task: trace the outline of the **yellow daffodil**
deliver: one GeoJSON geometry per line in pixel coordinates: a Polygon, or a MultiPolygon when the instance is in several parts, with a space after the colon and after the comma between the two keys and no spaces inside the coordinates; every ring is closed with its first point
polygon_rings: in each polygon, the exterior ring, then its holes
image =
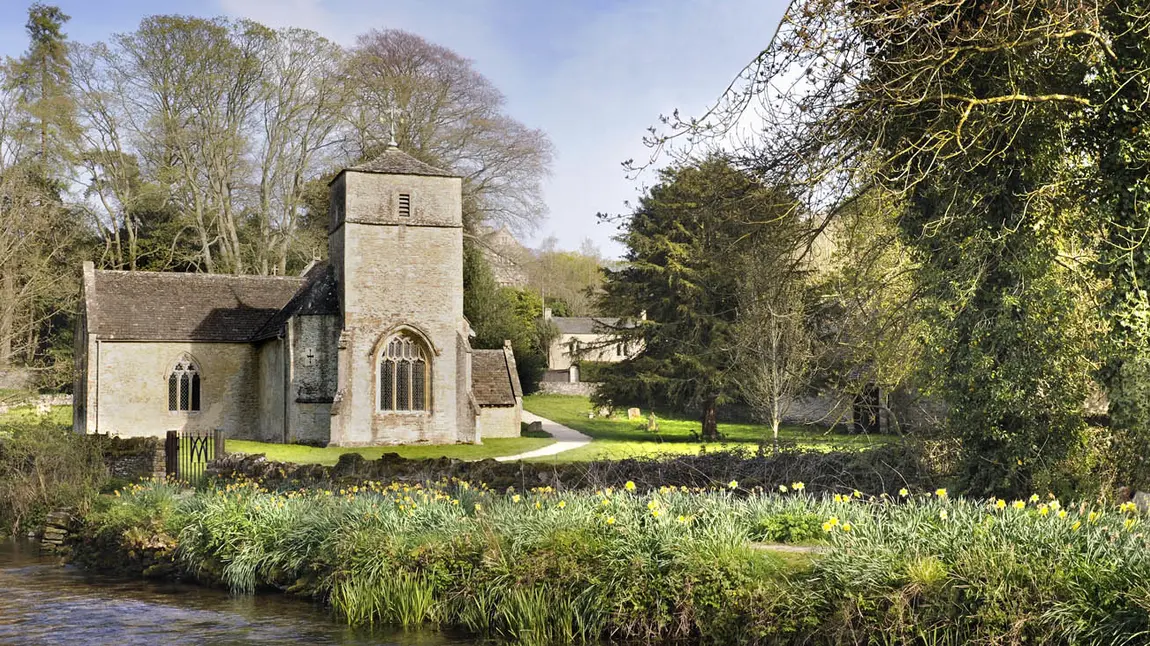
{"type": "Polygon", "coordinates": [[[1088,522],[1093,523],[1100,517],[1100,514],[1094,511],[1088,512],[1088,522]]]}
{"type": "Polygon", "coordinates": [[[1075,521],[1071,526],[1072,531],[1077,531],[1080,527],[1081,526],[1081,522],[1079,521],[1075,521]]]}
{"type": "Polygon", "coordinates": [[[612,516],[608,516],[605,522],[609,525],[613,525],[615,522],[615,518],[612,516]]]}
{"type": "Polygon", "coordinates": [[[652,516],[656,518],[660,517],[660,516],[662,512],[658,509],[655,509],[651,511],[652,515],[652,516]]]}
{"type": "Polygon", "coordinates": [[[789,490],[788,489],[786,485],[779,485],[779,489],[780,493],[785,493],[789,490]]]}
{"type": "Polygon", "coordinates": [[[1006,501],[1003,499],[997,499],[995,502],[995,507],[1000,510],[1005,508],[1006,506],[1006,501]]]}
{"type": "Polygon", "coordinates": [[[634,482],[629,480],[625,483],[624,488],[625,490],[629,491],[633,491],[637,488],[634,482]]]}
{"type": "Polygon", "coordinates": [[[1017,500],[1012,503],[1012,507],[1015,509],[1019,509],[1020,510],[1025,508],[1026,504],[1025,502],[1020,500],[1017,500]]]}
{"type": "Polygon", "coordinates": [[[738,487],[738,483],[736,480],[732,480],[727,484],[728,488],[733,489],[739,488],[738,487]]]}
{"type": "Polygon", "coordinates": [[[1029,499],[1029,502],[1033,504],[1037,504],[1038,503],[1040,499],[1038,495],[1036,494],[1032,494],[1029,499]]]}
{"type": "Polygon", "coordinates": [[[794,482],[791,486],[794,491],[801,491],[805,489],[805,486],[803,482],[794,482]]]}
{"type": "Polygon", "coordinates": [[[1127,518],[1124,522],[1124,529],[1129,530],[1134,526],[1137,521],[1132,518],[1127,518]]]}
{"type": "Polygon", "coordinates": [[[942,509],[939,513],[939,518],[942,520],[947,520],[948,517],[948,513],[946,509],[942,509]]]}
{"type": "Polygon", "coordinates": [[[513,495],[511,499],[513,503],[519,503],[521,499],[520,495],[516,494],[514,495],[513,495]]]}
{"type": "Polygon", "coordinates": [[[676,521],[680,523],[680,524],[684,524],[687,522],[687,518],[683,515],[679,515],[676,521]]]}
{"type": "Polygon", "coordinates": [[[902,497],[906,497],[910,494],[909,493],[908,489],[904,488],[901,488],[898,493],[900,494],[898,495],[902,497]]]}
{"type": "Polygon", "coordinates": [[[566,507],[566,501],[564,500],[560,500],[557,504],[558,509],[562,509],[566,507]]]}
{"type": "Polygon", "coordinates": [[[844,522],[841,527],[842,531],[847,532],[849,532],[848,533],[852,531],[852,525],[848,522],[844,522]]]}
{"type": "Polygon", "coordinates": [[[834,526],[834,525],[829,522],[831,521],[827,521],[822,524],[822,528],[824,532],[829,532],[833,530],[834,526]]]}
{"type": "Polygon", "coordinates": [[[482,510],[482,505],[479,503],[475,503],[474,506],[475,511],[477,511],[477,512],[482,510]]]}
{"type": "Polygon", "coordinates": [[[1062,519],[1067,517],[1067,512],[1064,510],[1059,510],[1056,514],[1058,518],[1062,519]]]}
{"type": "Polygon", "coordinates": [[[863,495],[862,492],[856,489],[852,493],[853,497],[856,498],[862,498],[863,495]]]}
{"type": "Polygon", "coordinates": [[[1038,512],[1041,516],[1045,516],[1049,514],[1049,505],[1043,504],[1038,507],[1038,512]]]}
{"type": "Polygon", "coordinates": [[[940,498],[945,498],[947,495],[947,490],[944,488],[940,488],[935,491],[935,495],[940,498]]]}

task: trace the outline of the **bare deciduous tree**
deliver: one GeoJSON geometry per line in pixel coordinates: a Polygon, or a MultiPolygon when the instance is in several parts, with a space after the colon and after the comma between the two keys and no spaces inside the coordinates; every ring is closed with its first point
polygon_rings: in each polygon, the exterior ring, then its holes
{"type": "Polygon", "coordinates": [[[460,173],[465,179],[465,216],[471,225],[507,225],[516,230],[528,228],[546,213],[541,183],[549,171],[552,154],[551,142],[542,131],[528,127],[504,113],[504,97],[493,84],[475,69],[471,62],[445,47],[435,45],[411,33],[396,30],[372,31],[360,36],[348,59],[347,74],[355,99],[350,118],[354,132],[350,153],[354,156],[371,156],[388,142],[392,109],[401,117],[395,137],[402,148],[417,157],[460,173]]]}

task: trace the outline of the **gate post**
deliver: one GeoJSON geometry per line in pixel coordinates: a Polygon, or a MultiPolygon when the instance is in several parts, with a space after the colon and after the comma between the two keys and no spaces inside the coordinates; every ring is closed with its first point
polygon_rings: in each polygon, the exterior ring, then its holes
{"type": "Polygon", "coordinates": [[[167,479],[175,479],[179,477],[179,435],[178,431],[171,430],[167,432],[165,442],[165,468],[167,479]]]}
{"type": "Polygon", "coordinates": [[[213,455],[211,459],[218,460],[226,455],[225,444],[225,440],[222,429],[213,429],[213,438],[214,448],[213,455]]]}

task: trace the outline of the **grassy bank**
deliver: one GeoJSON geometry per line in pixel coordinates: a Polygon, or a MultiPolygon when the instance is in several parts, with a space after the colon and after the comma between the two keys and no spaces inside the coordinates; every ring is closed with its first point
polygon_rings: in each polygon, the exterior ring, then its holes
{"type": "Polygon", "coordinates": [[[421,445],[386,446],[357,448],[335,447],[314,447],[302,445],[269,443],[240,440],[226,440],[226,451],[253,454],[263,454],[271,461],[310,464],[334,465],[342,454],[349,453],[358,454],[369,460],[377,459],[385,453],[395,453],[406,459],[419,459],[447,457],[465,460],[474,460],[518,454],[546,446],[554,442],[551,438],[540,438],[523,437],[484,440],[483,444],[421,445]]]}
{"type": "MultiPolygon", "coordinates": [[[[588,397],[542,394],[534,394],[524,398],[524,409],[589,435],[595,440],[584,447],[545,459],[561,461],[581,461],[698,453],[704,445],[699,440],[700,420],[672,414],[657,414],[659,429],[657,433],[647,431],[646,409],[641,420],[627,420],[625,413],[606,418],[588,416],[594,409],[588,397]]],[[[824,450],[867,447],[891,441],[893,437],[877,435],[850,435],[832,432],[825,428],[814,426],[785,425],[780,430],[780,441],[797,447],[824,450]]],[[[771,440],[770,426],[748,423],[719,423],[719,431],[723,436],[723,441],[710,445],[745,446],[752,449],[771,440]]]]}
{"type": "Polygon", "coordinates": [[[271,588],[322,599],[350,623],[452,626],[493,637],[529,643],[595,642],[601,639],[786,644],[1043,644],[1139,643],[1150,624],[1150,557],[1142,519],[1128,509],[1062,505],[1053,500],[983,502],[923,493],[873,499],[864,494],[811,497],[800,491],[746,492],[735,481],[718,491],[665,489],[642,493],[625,488],[594,493],[496,492],[458,481],[430,487],[374,483],[359,489],[270,492],[249,481],[185,497],[165,484],[130,487],[91,515],[75,558],[84,565],[144,563],[152,575],[185,574],[244,593],[271,588]],[[762,549],[756,542],[781,540],[818,545],[814,556],[762,549]]]}

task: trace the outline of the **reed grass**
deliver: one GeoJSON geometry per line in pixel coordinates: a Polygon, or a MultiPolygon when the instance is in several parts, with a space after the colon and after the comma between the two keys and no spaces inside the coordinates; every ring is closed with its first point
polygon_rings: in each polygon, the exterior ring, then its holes
{"type": "Polygon", "coordinates": [[[1150,627],[1150,554],[1143,518],[1130,504],[1118,508],[1064,503],[1047,496],[1018,501],[952,499],[942,491],[873,497],[858,491],[812,497],[797,482],[783,485],[784,491],[744,491],[735,482],[719,490],[668,488],[643,493],[626,489],[562,494],[549,489],[497,492],[456,479],[428,486],[377,482],[342,490],[268,491],[255,482],[232,483],[214,490],[174,496],[160,484],[140,484],[112,499],[89,522],[138,527],[147,518],[178,533],[177,559],[184,572],[242,593],[278,588],[324,600],[349,624],[458,628],[502,641],[530,644],[579,644],[610,640],[775,644],[1146,644],[1150,627]],[[756,548],[764,533],[815,546],[804,559],[756,548]],[[819,520],[818,536],[810,537],[811,518],[819,520]]]}

